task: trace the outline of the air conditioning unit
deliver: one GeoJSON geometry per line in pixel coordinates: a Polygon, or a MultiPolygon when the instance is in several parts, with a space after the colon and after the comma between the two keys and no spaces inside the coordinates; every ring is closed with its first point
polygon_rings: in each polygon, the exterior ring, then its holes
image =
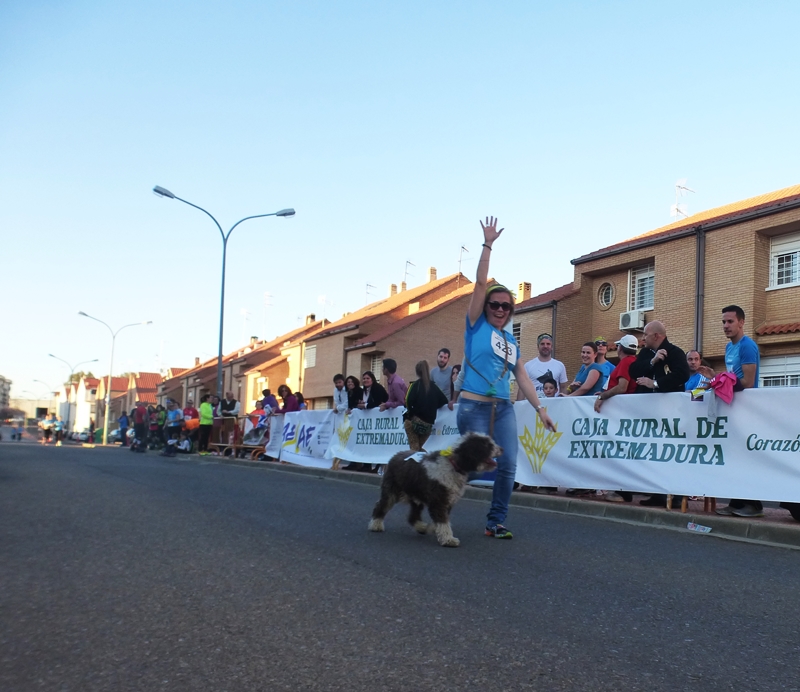
{"type": "Polygon", "coordinates": [[[645,310],[631,310],[633,311],[624,312],[620,314],[619,326],[620,330],[626,330],[643,329],[645,322],[645,310]]]}

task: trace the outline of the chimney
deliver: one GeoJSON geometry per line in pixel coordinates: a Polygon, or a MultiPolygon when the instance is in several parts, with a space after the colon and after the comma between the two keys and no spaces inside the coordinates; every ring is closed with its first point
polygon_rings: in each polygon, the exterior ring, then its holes
{"type": "Polygon", "coordinates": [[[314,313],[312,313],[308,315],[307,314],[305,324],[307,325],[311,324],[316,321],[316,317],[314,313]]]}
{"type": "Polygon", "coordinates": [[[402,281],[400,285],[400,292],[403,292],[407,290],[407,285],[405,281],[402,281]]]}
{"type": "Polygon", "coordinates": [[[256,336],[251,336],[250,339],[250,346],[255,346],[258,340],[258,337],[256,336]]]}
{"type": "Polygon", "coordinates": [[[194,361],[195,367],[196,367],[200,365],[200,357],[195,357],[194,361]]]}
{"type": "Polygon", "coordinates": [[[395,284],[390,284],[389,289],[389,297],[391,297],[397,294],[397,285],[395,284]]]}
{"type": "Polygon", "coordinates": [[[517,302],[521,302],[530,299],[531,295],[531,283],[525,282],[521,282],[518,286],[517,296],[516,298],[517,302]]]}
{"type": "Polygon", "coordinates": [[[437,280],[437,271],[435,267],[429,267],[427,271],[427,281],[428,283],[433,282],[437,280]]]}

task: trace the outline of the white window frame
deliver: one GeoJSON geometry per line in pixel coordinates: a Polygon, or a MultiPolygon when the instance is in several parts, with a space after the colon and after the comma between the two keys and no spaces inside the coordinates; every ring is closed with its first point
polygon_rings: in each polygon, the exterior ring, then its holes
{"type": "Polygon", "coordinates": [[[378,354],[372,354],[370,361],[370,371],[375,375],[376,381],[380,381],[383,373],[383,367],[382,363],[384,356],[383,352],[378,354]]]}
{"type": "Polygon", "coordinates": [[[770,274],[768,291],[792,287],[800,286],[800,232],[771,237],[770,260],[770,274]],[[779,284],[779,267],[781,258],[787,258],[793,265],[793,280],[779,284]]]}
{"type": "Polygon", "coordinates": [[[630,269],[628,275],[628,311],[637,310],[654,310],[655,267],[652,262],[651,264],[641,266],[630,269]],[[637,287],[640,279],[650,279],[652,283],[651,296],[650,304],[637,305],[639,294],[637,287]]]}
{"type": "Polygon", "coordinates": [[[316,359],[317,345],[307,346],[304,350],[304,368],[308,369],[316,366],[316,359]]]}
{"type": "Polygon", "coordinates": [[[519,348],[521,349],[522,344],[521,335],[521,323],[517,322],[512,324],[512,334],[516,340],[519,348]]]}
{"type": "Polygon", "coordinates": [[[800,355],[794,355],[790,356],[772,356],[762,358],[759,365],[759,387],[777,387],[800,386],[800,355]]]}

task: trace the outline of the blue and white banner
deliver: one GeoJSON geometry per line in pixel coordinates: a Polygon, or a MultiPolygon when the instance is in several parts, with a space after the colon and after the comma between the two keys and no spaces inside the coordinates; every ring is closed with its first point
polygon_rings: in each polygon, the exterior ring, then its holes
{"type": "MultiPolygon", "coordinates": [[[[593,411],[594,397],[549,398],[544,402],[559,431],[546,431],[528,402],[515,404],[519,440],[516,480],[522,484],[658,493],[800,502],[800,387],[739,391],[730,405],[706,394],[706,402],[692,401],[689,393],[619,395],[603,403],[600,414],[593,411]]],[[[401,409],[383,411],[356,410],[349,416],[328,411],[305,411],[286,415],[282,430],[280,456],[283,461],[330,469],[333,458],[375,464],[387,463],[394,453],[408,449],[401,409]]],[[[433,433],[424,447],[429,451],[447,448],[457,440],[456,413],[445,407],[439,410],[433,433]]]]}

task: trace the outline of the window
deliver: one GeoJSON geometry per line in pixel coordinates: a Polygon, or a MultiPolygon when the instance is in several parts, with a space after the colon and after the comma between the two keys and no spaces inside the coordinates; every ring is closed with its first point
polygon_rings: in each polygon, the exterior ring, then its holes
{"type": "Polygon", "coordinates": [[[776,356],[772,357],[765,357],[761,359],[759,371],[760,379],[760,386],[765,387],[796,387],[800,386],[800,356],[776,356]]]}
{"type": "Polygon", "coordinates": [[[304,368],[310,368],[315,366],[316,362],[316,352],[317,346],[315,345],[313,346],[306,346],[304,353],[304,368]]]}
{"type": "Polygon", "coordinates": [[[655,270],[653,264],[642,267],[631,269],[629,275],[629,310],[652,310],[654,307],[654,286],[655,270]]]}
{"type": "Polygon", "coordinates": [[[601,285],[598,292],[598,301],[602,308],[606,308],[610,307],[614,300],[615,294],[613,285],[606,282],[601,285]]]}
{"type": "Polygon", "coordinates": [[[770,287],[774,288],[795,285],[800,285],[800,233],[772,237],[771,241],[770,264],[770,287]]]}
{"type": "Polygon", "coordinates": [[[518,345],[521,349],[521,323],[513,323],[512,328],[512,333],[518,345]]]}
{"type": "Polygon", "coordinates": [[[383,369],[383,354],[373,354],[371,358],[370,367],[371,372],[373,372],[378,381],[382,377],[383,369]]]}

